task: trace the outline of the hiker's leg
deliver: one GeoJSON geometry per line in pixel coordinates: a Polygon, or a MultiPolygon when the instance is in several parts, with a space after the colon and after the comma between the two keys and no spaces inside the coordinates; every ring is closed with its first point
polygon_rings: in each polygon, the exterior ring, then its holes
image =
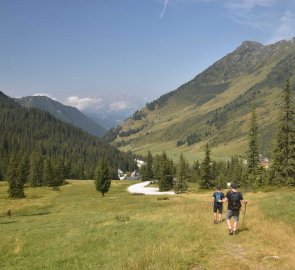
{"type": "Polygon", "coordinates": [[[222,222],[222,216],[223,210],[223,206],[222,204],[219,208],[219,222],[222,222]]]}
{"type": "Polygon", "coordinates": [[[227,210],[227,215],[226,219],[227,223],[229,229],[231,230],[231,224],[230,220],[232,216],[232,210],[227,210]]]}
{"type": "Polygon", "coordinates": [[[235,232],[236,231],[239,220],[239,211],[235,211],[234,216],[233,231],[235,232]]]}
{"type": "Polygon", "coordinates": [[[217,212],[214,212],[214,221],[218,220],[217,219],[217,212]]]}
{"type": "Polygon", "coordinates": [[[216,205],[213,206],[214,218],[214,223],[217,223],[217,209],[216,205]]]}

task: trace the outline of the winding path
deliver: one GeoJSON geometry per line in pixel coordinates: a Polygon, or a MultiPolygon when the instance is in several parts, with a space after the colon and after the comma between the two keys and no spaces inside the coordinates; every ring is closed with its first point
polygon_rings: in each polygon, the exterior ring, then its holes
{"type": "Polygon", "coordinates": [[[146,181],[144,182],[143,182],[129,186],[127,190],[130,193],[142,194],[147,195],[173,195],[176,193],[172,191],[160,192],[158,187],[145,187],[148,185],[153,181],[146,181]]]}

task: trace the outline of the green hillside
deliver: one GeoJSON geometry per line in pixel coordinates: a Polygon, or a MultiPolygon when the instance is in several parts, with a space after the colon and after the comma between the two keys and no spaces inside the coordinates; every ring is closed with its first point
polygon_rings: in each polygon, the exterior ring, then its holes
{"type": "Polygon", "coordinates": [[[29,97],[18,98],[14,100],[22,106],[29,108],[38,108],[44,111],[48,112],[56,118],[60,120],[71,124],[93,135],[100,137],[104,135],[106,131],[104,128],[88,117],[81,112],[77,108],[70,106],[66,106],[60,103],[45,96],[27,96],[29,97]]]}
{"type": "Polygon", "coordinates": [[[174,159],[182,152],[190,160],[201,158],[203,154],[203,146],[208,142],[213,149],[212,153],[213,157],[223,159],[238,154],[244,154],[247,144],[248,125],[251,109],[255,106],[258,114],[259,130],[259,141],[260,153],[269,154],[271,143],[275,128],[280,99],[280,92],[284,87],[285,81],[290,77],[293,90],[294,86],[295,58],[295,39],[266,46],[256,42],[247,41],[242,43],[236,50],[222,58],[196,77],[173,91],[148,104],[142,110],[138,111],[118,128],[106,136],[123,150],[130,150],[144,155],[149,149],[155,154],[164,150],[174,159]]]}
{"type": "Polygon", "coordinates": [[[108,144],[104,141],[81,130],[71,125],[58,120],[48,113],[34,108],[24,108],[3,94],[1,94],[0,105],[0,180],[5,179],[9,157],[13,155],[19,160],[26,155],[30,156],[34,152],[38,152],[41,158],[49,158],[54,164],[62,160],[67,168],[67,177],[83,179],[93,179],[94,171],[100,159],[105,158],[112,172],[112,176],[116,176],[118,167],[124,170],[131,170],[135,168],[134,160],[134,156],[129,153],[122,153],[115,147],[108,144]]]}

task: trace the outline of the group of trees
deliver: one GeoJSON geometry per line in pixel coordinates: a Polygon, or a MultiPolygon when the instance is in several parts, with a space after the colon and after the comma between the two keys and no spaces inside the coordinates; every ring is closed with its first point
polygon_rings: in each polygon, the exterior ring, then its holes
{"type": "Polygon", "coordinates": [[[161,156],[152,157],[150,151],[148,154],[147,165],[142,168],[141,172],[144,180],[158,179],[160,190],[168,190],[173,188],[182,192],[186,189],[186,181],[196,182],[199,183],[200,187],[206,189],[211,188],[217,185],[221,185],[225,187],[228,182],[235,182],[240,186],[245,188],[254,190],[266,185],[286,185],[295,186],[295,112],[293,106],[294,102],[291,94],[290,83],[288,80],[285,88],[282,92],[282,102],[277,132],[275,139],[270,169],[266,170],[262,166],[259,159],[258,142],[258,126],[256,110],[254,108],[251,115],[249,134],[249,146],[246,154],[246,158],[234,157],[227,161],[211,161],[209,145],[207,144],[205,148],[205,158],[202,162],[197,161],[190,166],[181,154],[179,163],[175,165],[172,160],[168,159],[164,151],[161,156]]]}
{"type": "Polygon", "coordinates": [[[9,190],[8,188],[9,197],[14,198],[21,198],[25,197],[24,188],[26,184],[34,187],[47,186],[55,188],[63,184],[69,173],[69,169],[65,166],[63,161],[61,160],[57,163],[53,164],[49,158],[42,158],[38,152],[33,152],[31,156],[25,155],[21,157],[17,157],[16,155],[11,155],[9,159],[8,164],[6,178],[9,184],[9,190]]]}
{"type": "MultiPolygon", "coordinates": [[[[23,108],[2,93],[0,103],[0,180],[8,180],[13,177],[8,168],[9,166],[14,168],[15,174],[20,164],[21,160],[25,157],[29,160],[30,170],[35,166],[37,170],[42,171],[36,176],[35,185],[47,185],[48,180],[44,179],[43,170],[51,170],[56,171],[56,167],[62,163],[65,170],[65,177],[73,179],[94,179],[96,165],[103,157],[108,164],[111,177],[117,179],[117,169],[130,170],[136,169],[136,165],[134,161],[135,156],[131,153],[122,153],[117,148],[110,145],[104,141],[64,122],[59,121],[49,114],[38,109],[30,108],[32,109],[23,108]],[[16,163],[11,162],[17,159],[16,163]]],[[[35,186],[32,178],[26,177],[26,181],[35,186]]]]}
{"type": "Polygon", "coordinates": [[[177,193],[184,192],[187,188],[186,182],[188,181],[188,165],[182,154],[180,157],[179,163],[175,164],[171,158],[170,160],[165,152],[160,155],[158,155],[153,158],[149,150],[146,161],[146,165],[142,165],[141,172],[142,180],[144,181],[157,179],[159,182],[159,191],[168,191],[172,189],[177,193]]]}

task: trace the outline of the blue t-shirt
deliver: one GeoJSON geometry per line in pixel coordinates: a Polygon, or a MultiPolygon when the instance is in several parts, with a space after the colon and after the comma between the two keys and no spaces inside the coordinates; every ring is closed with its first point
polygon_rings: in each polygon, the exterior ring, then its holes
{"type": "Polygon", "coordinates": [[[218,202],[218,200],[223,200],[221,199],[225,198],[225,196],[223,192],[217,192],[217,191],[213,193],[212,197],[214,197],[214,204],[217,205],[221,205],[222,203],[223,202],[218,202]]]}

